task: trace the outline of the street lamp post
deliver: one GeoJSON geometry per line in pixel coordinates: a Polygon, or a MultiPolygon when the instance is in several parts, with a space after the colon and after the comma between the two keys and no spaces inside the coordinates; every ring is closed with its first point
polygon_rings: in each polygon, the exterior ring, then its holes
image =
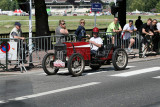
{"type": "Polygon", "coordinates": [[[29,58],[29,65],[30,67],[33,66],[32,59],[32,0],[30,0],[29,7],[30,7],[29,12],[30,10],[29,15],[29,55],[30,53],[29,58]]]}

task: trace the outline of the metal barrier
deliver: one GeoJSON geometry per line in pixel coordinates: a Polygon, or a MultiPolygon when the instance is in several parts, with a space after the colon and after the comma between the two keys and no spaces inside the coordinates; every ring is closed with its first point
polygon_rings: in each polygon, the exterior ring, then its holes
{"type": "MultiPolygon", "coordinates": [[[[122,37],[122,32],[118,33],[112,32],[100,32],[100,37],[104,38],[104,44],[108,45],[106,44],[112,44],[113,43],[112,38],[113,36],[114,38],[114,46],[118,46],[122,48],[128,48],[129,42],[131,42],[127,40],[123,40],[122,37]]],[[[131,33],[131,39],[132,37],[135,41],[134,45],[131,47],[134,49],[139,49],[139,38],[138,40],[139,36],[139,33],[138,32],[135,32],[131,33]]]]}
{"type": "Polygon", "coordinates": [[[14,39],[4,38],[0,38],[1,43],[2,42],[1,44],[2,45],[3,44],[4,44],[3,42],[5,41],[5,47],[4,45],[3,47],[1,46],[1,52],[2,53],[0,53],[2,57],[0,58],[1,64],[2,65],[6,67],[6,70],[8,70],[8,65],[10,64],[15,65],[21,69],[21,73],[22,72],[22,68],[24,68],[25,71],[27,71],[24,66],[23,60],[24,58],[22,50],[23,52],[23,42],[20,41],[22,40],[14,39]],[[6,56],[4,59],[4,54],[6,54],[6,56]]]}
{"type": "MultiPolygon", "coordinates": [[[[43,58],[46,53],[50,52],[54,52],[54,44],[56,44],[56,37],[54,36],[40,36],[42,37],[38,37],[26,38],[25,41],[26,44],[30,44],[29,43],[30,38],[32,40],[32,44],[31,47],[33,48],[29,48],[30,45],[25,45],[24,52],[25,52],[24,56],[25,54],[25,59],[28,61],[25,63],[30,64],[41,64],[43,58]]],[[[66,36],[66,42],[71,42],[76,41],[76,35],[72,34],[68,35],[70,36],[66,36]]]]}
{"type": "MultiPolygon", "coordinates": [[[[15,60],[10,60],[7,55],[9,54],[10,56],[10,53],[6,53],[6,59],[7,60],[3,61],[3,65],[1,62],[0,67],[2,67],[1,64],[7,69],[8,65],[9,64],[13,65],[17,65],[21,70],[21,72],[23,72],[23,68],[27,73],[26,67],[25,69],[25,64],[28,64],[41,65],[42,60],[45,54],[49,52],[53,52],[54,54],[54,45],[56,42],[56,37],[54,36],[41,36],[39,37],[26,38],[23,42],[23,40],[13,39],[5,38],[1,38],[0,41],[8,41],[5,43],[8,43],[12,41],[16,41],[17,45],[17,59],[15,60]],[[29,44],[29,40],[32,40],[32,44],[31,45],[27,45],[29,44]]],[[[108,33],[112,33],[115,38],[114,41],[114,45],[123,48],[128,48],[129,41],[124,41],[122,38],[122,37],[121,33],[105,32],[100,32],[100,37],[102,37],[105,45],[110,44],[112,44],[112,40],[110,35],[108,35],[108,33]]],[[[131,34],[131,39],[132,37],[135,41],[134,46],[133,44],[133,49],[140,51],[140,47],[141,37],[138,32],[135,32],[131,34]]],[[[66,39],[67,42],[71,42],[76,41],[76,35],[74,34],[67,36],[66,39]]],[[[139,54],[141,53],[139,52],[138,52],[139,54]]]]}
{"type": "MultiPolygon", "coordinates": [[[[36,65],[37,63],[37,65],[41,64],[42,60],[44,56],[48,52],[54,52],[54,45],[56,42],[56,37],[54,36],[42,36],[38,37],[27,38],[24,40],[15,39],[5,38],[0,38],[0,41],[6,41],[6,43],[16,43],[17,45],[17,58],[14,60],[11,59],[6,56],[6,60],[5,61],[7,63],[3,63],[5,62],[3,61],[1,61],[0,67],[7,67],[9,63],[9,65],[15,65],[21,69],[21,72],[23,72],[23,68],[27,73],[26,67],[25,69],[25,64],[32,64],[36,65]],[[29,40],[32,40],[32,44],[31,45],[27,45],[29,44],[29,40]],[[29,48],[30,47],[32,48],[29,48]],[[2,65],[4,66],[1,66],[2,65]]],[[[71,42],[76,41],[76,35],[72,34],[66,37],[66,42],[71,42]]],[[[9,54],[10,55],[11,55],[10,51],[9,54]]],[[[6,55],[8,55],[7,53],[6,55]]]]}

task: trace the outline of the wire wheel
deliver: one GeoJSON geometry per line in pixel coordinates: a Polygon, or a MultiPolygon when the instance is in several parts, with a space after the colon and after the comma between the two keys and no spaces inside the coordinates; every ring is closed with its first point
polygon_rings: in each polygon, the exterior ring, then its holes
{"type": "Polygon", "coordinates": [[[83,73],[85,65],[84,59],[82,55],[77,53],[70,56],[72,57],[69,58],[68,65],[68,69],[70,73],[74,76],[79,76],[83,73]]]}
{"type": "Polygon", "coordinates": [[[125,50],[123,49],[116,49],[113,54],[112,59],[113,65],[116,70],[124,70],[126,67],[128,63],[128,56],[125,50]]]}
{"type": "Polygon", "coordinates": [[[54,56],[56,56],[52,53],[47,53],[44,57],[42,61],[42,66],[45,73],[49,75],[54,75],[58,72],[59,68],[54,67],[54,63],[53,65],[54,61],[54,56]]]}

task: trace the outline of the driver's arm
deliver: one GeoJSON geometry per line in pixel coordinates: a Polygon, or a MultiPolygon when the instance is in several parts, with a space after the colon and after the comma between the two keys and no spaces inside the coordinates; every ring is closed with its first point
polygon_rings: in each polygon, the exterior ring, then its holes
{"type": "Polygon", "coordinates": [[[100,38],[97,44],[95,41],[89,40],[89,44],[90,43],[100,48],[101,46],[102,48],[103,42],[102,38],[101,40],[100,38]]]}
{"type": "Polygon", "coordinates": [[[88,42],[98,47],[101,47],[102,45],[103,44],[99,44],[93,41],[90,41],[88,42]]]}

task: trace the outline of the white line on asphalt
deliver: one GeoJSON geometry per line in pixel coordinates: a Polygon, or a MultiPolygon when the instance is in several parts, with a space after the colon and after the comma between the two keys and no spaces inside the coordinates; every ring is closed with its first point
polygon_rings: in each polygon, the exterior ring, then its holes
{"type": "Polygon", "coordinates": [[[125,68],[133,68],[137,66],[135,66],[128,66],[125,68]]]}
{"type": "Polygon", "coordinates": [[[160,67],[151,67],[153,68],[149,68],[137,70],[123,73],[112,75],[111,76],[123,77],[127,77],[136,75],[146,73],[160,70],[160,67]]]}
{"type": "Polygon", "coordinates": [[[95,85],[100,84],[100,82],[90,82],[92,83],[88,83],[75,86],[68,87],[60,89],[50,91],[46,92],[39,93],[35,94],[29,95],[18,97],[12,99],[4,100],[0,101],[1,105],[3,103],[7,103],[11,101],[19,101],[29,99],[38,97],[52,94],[66,91],[74,89],[83,88],[83,87],[87,87],[95,85]]]}
{"type": "MultiPolygon", "coordinates": [[[[96,71],[98,72],[90,73],[82,73],[85,75],[92,75],[100,73],[109,72],[107,71],[96,71]]],[[[128,66],[125,68],[134,68],[136,66],[128,66]]]]}
{"type": "Polygon", "coordinates": [[[159,79],[160,79],[160,76],[157,76],[155,77],[152,78],[159,79]]]}

